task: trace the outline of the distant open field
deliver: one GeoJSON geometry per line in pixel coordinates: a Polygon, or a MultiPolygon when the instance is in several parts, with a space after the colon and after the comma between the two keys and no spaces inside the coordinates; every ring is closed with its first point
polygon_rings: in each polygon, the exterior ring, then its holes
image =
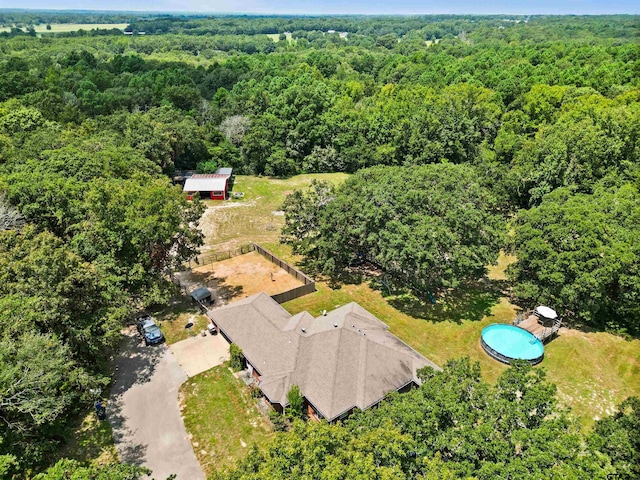
{"type": "MultiPolygon", "coordinates": [[[[276,42],[280,41],[280,34],[265,34],[274,41],[276,42]]],[[[290,42],[294,39],[292,39],[292,34],[290,33],[286,33],[286,38],[288,42],[290,42]]]]}
{"type": "MultiPolygon", "coordinates": [[[[41,24],[34,27],[37,33],[61,33],[81,30],[104,29],[117,29],[124,30],[128,25],[127,23],[115,24],[82,24],[70,23],[68,24],[51,24],[51,30],[47,30],[46,24],[41,24]]],[[[9,32],[11,27],[4,26],[6,27],[0,27],[0,32],[9,32]]]]}

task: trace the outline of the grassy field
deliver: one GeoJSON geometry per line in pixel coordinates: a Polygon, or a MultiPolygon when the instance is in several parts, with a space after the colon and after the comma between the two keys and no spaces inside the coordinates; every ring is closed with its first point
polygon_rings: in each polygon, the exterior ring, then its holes
{"type": "Polygon", "coordinates": [[[316,174],[312,175],[300,175],[285,180],[248,176],[237,176],[233,188],[233,192],[244,192],[244,198],[237,200],[229,200],[224,202],[207,200],[205,202],[208,207],[200,222],[200,227],[205,235],[205,247],[202,251],[211,250],[222,250],[231,249],[251,242],[264,243],[277,243],[280,230],[284,222],[281,209],[287,194],[291,193],[295,189],[304,188],[310,184],[312,179],[326,180],[336,183],[342,182],[347,178],[347,174],[316,174]]]}
{"type": "Polygon", "coordinates": [[[190,378],[181,388],[180,395],[185,426],[191,437],[191,441],[198,459],[206,474],[209,475],[216,470],[220,470],[233,464],[239,459],[244,457],[252,445],[260,445],[272,436],[271,425],[256,407],[256,400],[250,397],[249,389],[239,380],[234,377],[225,364],[190,378]]]}
{"type": "MultiPolygon", "coordinates": [[[[273,40],[275,42],[279,42],[280,40],[280,34],[266,34],[266,36],[267,36],[273,40]]],[[[292,34],[288,32],[288,33],[284,34],[286,35],[286,40],[290,43],[293,41],[292,36],[292,34]]]]}
{"type": "MultiPolygon", "coordinates": [[[[58,33],[71,32],[80,30],[105,29],[118,29],[123,30],[129,25],[125,23],[119,24],[80,24],[71,23],[67,24],[51,24],[51,29],[47,31],[46,24],[42,24],[34,26],[36,33],[58,33]]],[[[6,32],[10,31],[10,27],[0,27],[0,32],[6,32]]]]}

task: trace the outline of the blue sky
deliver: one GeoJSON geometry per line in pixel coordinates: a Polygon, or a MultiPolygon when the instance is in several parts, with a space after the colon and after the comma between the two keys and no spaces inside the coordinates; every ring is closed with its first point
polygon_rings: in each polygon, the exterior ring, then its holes
{"type": "Polygon", "coordinates": [[[640,13],[640,0],[634,0],[495,0],[491,1],[471,0],[308,0],[245,0],[241,1],[227,0],[0,0],[0,8],[63,9],[163,11],[230,13],[268,13],[279,14],[284,13],[305,14],[382,14],[441,13],[462,14],[466,13],[483,14],[499,13],[508,14],[571,14],[640,13]]]}

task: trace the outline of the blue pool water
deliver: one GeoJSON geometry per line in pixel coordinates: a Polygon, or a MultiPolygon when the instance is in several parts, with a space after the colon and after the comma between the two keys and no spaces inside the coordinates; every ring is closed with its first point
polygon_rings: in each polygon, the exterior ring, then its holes
{"type": "MultiPolygon", "coordinates": [[[[534,335],[525,330],[515,326],[503,324],[494,324],[483,329],[482,334],[483,346],[488,353],[493,356],[491,351],[487,350],[486,346],[508,359],[521,359],[536,362],[541,360],[544,352],[544,345],[534,335]]],[[[503,361],[503,359],[497,358],[499,360],[503,361]]]]}

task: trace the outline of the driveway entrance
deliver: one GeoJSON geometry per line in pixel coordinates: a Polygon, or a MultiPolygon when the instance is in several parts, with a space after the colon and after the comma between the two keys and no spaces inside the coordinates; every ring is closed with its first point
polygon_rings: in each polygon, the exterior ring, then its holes
{"type": "Polygon", "coordinates": [[[153,471],[152,478],[163,479],[174,473],[177,480],[204,480],[204,474],[195,456],[181,417],[178,404],[178,391],[182,383],[187,379],[187,375],[166,345],[145,346],[133,328],[115,361],[116,377],[107,408],[108,418],[112,426],[114,438],[119,455],[123,462],[146,467],[153,471]]]}

